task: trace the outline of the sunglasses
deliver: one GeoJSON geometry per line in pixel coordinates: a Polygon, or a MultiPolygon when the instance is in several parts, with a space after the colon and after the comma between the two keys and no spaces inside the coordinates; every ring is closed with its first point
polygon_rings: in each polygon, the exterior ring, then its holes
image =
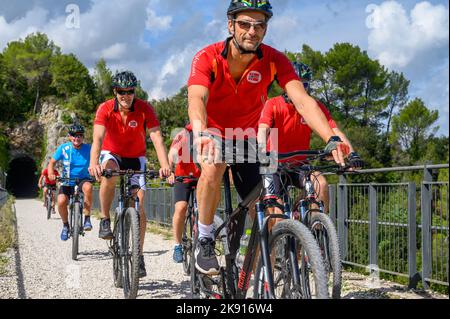
{"type": "Polygon", "coordinates": [[[135,94],[135,90],[116,90],[116,93],[120,95],[133,95],[135,94]]]}
{"type": "Polygon", "coordinates": [[[84,138],[84,135],[82,134],[75,134],[70,136],[73,136],[71,137],[78,138],[84,138]]]}
{"type": "Polygon", "coordinates": [[[237,23],[238,23],[239,27],[240,28],[246,31],[248,31],[252,28],[250,27],[254,27],[255,31],[260,32],[265,31],[267,27],[267,22],[260,21],[256,22],[252,22],[243,20],[232,20],[237,23]]]}

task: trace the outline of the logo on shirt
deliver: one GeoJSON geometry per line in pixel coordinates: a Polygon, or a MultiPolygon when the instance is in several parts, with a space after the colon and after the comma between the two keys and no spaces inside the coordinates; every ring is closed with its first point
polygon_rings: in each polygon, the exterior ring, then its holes
{"type": "Polygon", "coordinates": [[[261,82],[262,78],[262,76],[260,72],[256,71],[252,71],[248,73],[247,80],[251,83],[257,84],[257,83],[261,82]]]}
{"type": "Polygon", "coordinates": [[[137,121],[134,120],[129,122],[129,126],[132,128],[136,128],[138,125],[137,121]]]}

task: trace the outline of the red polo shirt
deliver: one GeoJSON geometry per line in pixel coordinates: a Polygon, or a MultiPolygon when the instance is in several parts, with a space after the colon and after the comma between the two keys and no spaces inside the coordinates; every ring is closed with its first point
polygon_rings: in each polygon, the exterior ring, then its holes
{"type": "MultiPolygon", "coordinates": [[[[259,124],[265,124],[272,128],[278,129],[278,148],[274,147],[270,137],[267,146],[269,151],[275,150],[279,153],[287,153],[302,150],[309,150],[312,130],[306,123],[302,116],[297,112],[294,105],[286,102],[283,96],[279,96],[268,100],[264,108],[259,121],[259,124]]],[[[325,115],[331,128],[337,128],[337,126],[326,107],[321,103],[317,101],[319,106],[325,115]]],[[[293,159],[288,160],[300,160],[305,158],[304,156],[293,159]]]]}
{"type": "Polygon", "coordinates": [[[282,53],[267,45],[261,44],[254,59],[249,64],[238,84],[233,78],[229,69],[227,59],[230,37],[224,42],[216,43],[207,47],[196,54],[193,60],[188,86],[201,85],[209,89],[209,97],[206,105],[208,120],[208,128],[214,128],[219,130],[222,136],[225,136],[225,128],[253,128],[256,134],[258,120],[267,98],[268,91],[273,81],[277,80],[282,88],[290,81],[299,79],[287,57],[282,53]]]}
{"type": "MultiPolygon", "coordinates": [[[[46,168],[42,171],[41,175],[43,175],[44,176],[45,184],[52,185],[56,185],[56,180],[52,181],[49,179],[48,174],[48,169],[46,168]]],[[[54,169],[54,174],[55,176],[59,176],[59,175],[58,171],[54,169]]]]}
{"type": "Polygon", "coordinates": [[[191,173],[193,177],[200,178],[201,172],[198,167],[194,163],[190,154],[190,147],[188,143],[190,136],[188,129],[184,129],[177,134],[174,138],[170,148],[178,151],[178,155],[179,161],[176,166],[175,171],[175,176],[190,176],[191,173]]]}
{"type": "Polygon", "coordinates": [[[115,99],[111,99],[100,105],[97,111],[94,125],[101,125],[106,128],[106,132],[102,146],[102,150],[109,151],[122,157],[129,158],[136,158],[146,155],[146,128],[150,129],[159,126],[159,122],[151,105],[147,102],[136,98],[132,107],[126,118],[126,122],[124,125],[118,106],[115,99]]]}

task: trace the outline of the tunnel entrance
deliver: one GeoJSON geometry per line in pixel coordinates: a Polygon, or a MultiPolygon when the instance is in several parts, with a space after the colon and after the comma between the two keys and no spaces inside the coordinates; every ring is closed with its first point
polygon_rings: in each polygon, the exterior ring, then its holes
{"type": "Polygon", "coordinates": [[[7,173],[6,186],[7,190],[13,195],[18,198],[33,198],[37,196],[38,189],[37,184],[40,175],[37,169],[35,161],[30,157],[24,156],[15,159],[11,161],[9,165],[9,169],[7,173]]]}

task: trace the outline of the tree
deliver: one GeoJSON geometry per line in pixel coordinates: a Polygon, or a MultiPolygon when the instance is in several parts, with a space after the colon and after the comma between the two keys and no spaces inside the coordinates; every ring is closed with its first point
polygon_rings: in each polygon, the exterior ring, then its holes
{"type": "Polygon", "coordinates": [[[402,151],[406,152],[410,164],[416,163],[418,161],[423,159],[426,153],[427,145],[429,140],[432,139],[439,127],[438,126],[432,127],[438,118],[438,110],[429,110],[421,99],[417,98],[408,103],[406,107],[397,115],[392,118],[392,126],[391,141],[397,141],[402,151]]]}
{"type": "Polygon", "coordinates": [[[35,92],[35,101],[33,111],[35,114],[39,103],[39,99],[42,92],[46,93],[51,83],[51,79],[49,70],[50,66],[50,61],[53,55],[60,54],[60,48],[55,45],[44,33],[35,33],[27,36],[24,41],[18,41],[10,42],[4,52],[5,61],[8,67],[16,71],[21,76],[27,79],[29,87],[35,92]]]}
{"type": "Polygon", "coordinates": [[[113,94],[111,89],[112,81],[112,71],[106,66],[106,62],[102,57],[97,63],[94,70],[94,74],[93,78],[96,88],[96,97],[98,104],[113,97],[113,94]]]}
{"type": "Polygon", "coordinates": [[[404,78],[403,73],[397,73],[393,70],[389,75],[388,79],[389,83],[388,86],[389,93],[388,111],[388,120],[385,134],[386,138],[386,143],[388,138],[390,130],[391,121],[393,116],[396,109],[401,110],[406,104],[408,100],[408,88],[410,83],[411,82],[404,78]]]}
{"type": "Polygon", "coordinates": [[[82,91],[88,92],[92,94],[94,93],[94,84],[87,68],[72,54],[67,55],[63,54],[59,54],[51,57],[50,73],[52,77],[51,87],[55,89],[56,93],[67,101],[72,96],[82,91]]]}

